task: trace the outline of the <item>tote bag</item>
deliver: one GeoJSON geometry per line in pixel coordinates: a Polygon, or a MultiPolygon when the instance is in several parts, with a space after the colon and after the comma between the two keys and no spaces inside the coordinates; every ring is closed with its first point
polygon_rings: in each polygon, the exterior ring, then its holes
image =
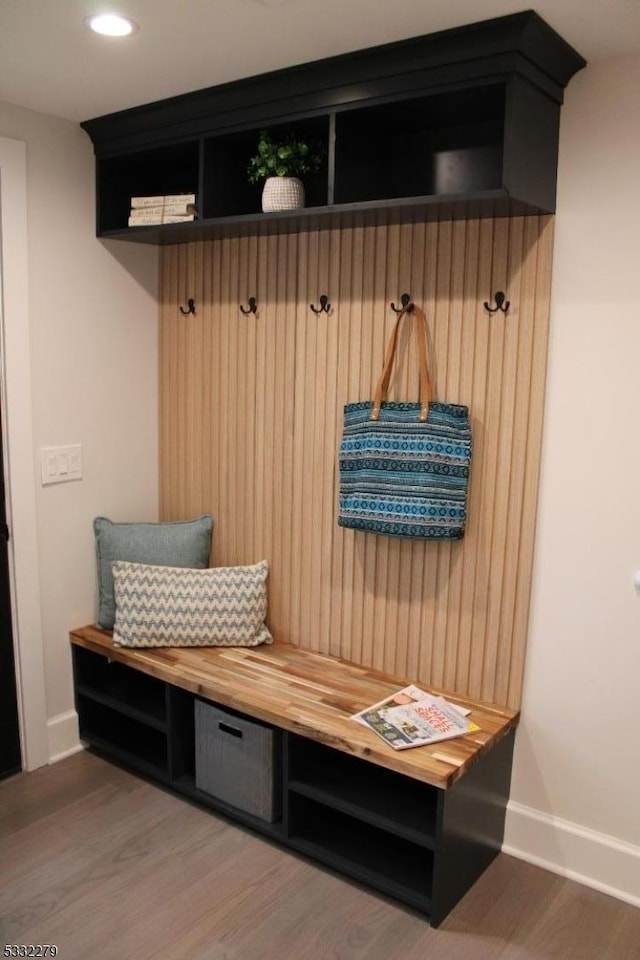
{"type": "Polygon", "coordinates": [[[344,408],[344,426],[339,455],[340,489],[338,522],[340,526],[401,538],[449,540],[462,538],[465,530],[467,493],[472,447],[468,410],[466,406],[432,401],[427,362],[425,316],[419,307],[409,304],[400,314],[388,344],[383,368],[373,400],[347,404],[344,408]],[[419,361],[420,399],[419,403],[387,401],[387,395],[402,321],[407,315],[412,317],[419,361]]]}

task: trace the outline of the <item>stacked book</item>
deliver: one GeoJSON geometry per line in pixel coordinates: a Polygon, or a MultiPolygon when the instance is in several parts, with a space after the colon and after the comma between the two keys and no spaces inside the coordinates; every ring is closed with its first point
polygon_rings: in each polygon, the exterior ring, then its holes
{"type": "Polygon", "coordinates": [[[128,222],[128,227],[188,222],[196,219],[197,214],[195,194],[178,194],[162,196],[139,196],[131,198],[131,207],[128,222]]]}

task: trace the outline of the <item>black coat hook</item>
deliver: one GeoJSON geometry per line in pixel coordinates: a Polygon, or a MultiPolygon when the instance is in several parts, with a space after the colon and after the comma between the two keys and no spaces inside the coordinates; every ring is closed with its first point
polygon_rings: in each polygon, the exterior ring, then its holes
{"type": "Polygon", "coordinates": [[[405,311],[411,304],[411,298],[409,294],[403,293],[400,299],[401,304],[401,308],[396,307],[395,303],[391,302],[390,306],[395,313],[400,314],[404,308],[405,311]]]}
{"type": "Polygon", "coordinates": [[[501,291],[497,291],[494,296],[496,306],[492,308],[486,300],[484,304],[485,309],[490,313],[494,313],[499,310],[506,314],[510,306],[510,301],[505,301],[505,293],[501,291]]]}
{"type": "Polygon", "coordinates": [[[248,297],[248,308],[243,307],[240,303],[239,307],[240,311],[245,315],[253,314],[255,315],[257,311],[257,303],[255,297],[248,297]]]}
{"type": "Polygon", "coordinates": [[[315,304],[310,304],[310,307],[314,313],[319,314],[325,312],[328,314],[331,308],[331,304],[328,303],[328,299],[327,295],[322,294],[319,298],[320,304],[319,308],[313,305],[315,304]]]}
{"type": "Polygon", "coordinates": [[[179,308],[181,313],[186,316],[189,315],[195,315],[196,313],[195,303],[193,298],[189,298],[187,301],[187,310],[181,306],[179,308]]]}

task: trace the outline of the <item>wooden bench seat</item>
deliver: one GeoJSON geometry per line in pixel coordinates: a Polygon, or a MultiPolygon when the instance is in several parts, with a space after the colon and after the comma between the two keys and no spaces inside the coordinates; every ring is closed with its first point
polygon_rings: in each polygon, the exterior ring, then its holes
{"type": "Polygon", "coordinates": [[[71,632],[71,642],[202,697],[288,731],[328,745],[339,750],[444,790],[450,788],[475,761],[492,747],[516,725],[519,713],[511,709],[500,707],[419,685],[471,710],[470,717],[480,729],[466,736],[423,747],[396,752],[365,727],[349,719],[351,715],[383,699],[405,685],[407,681],[369,668],[304,650],[282,642],[254,648],[166,648],[132,649],[114,646],[110,633],[88,626],[71,632]]]}

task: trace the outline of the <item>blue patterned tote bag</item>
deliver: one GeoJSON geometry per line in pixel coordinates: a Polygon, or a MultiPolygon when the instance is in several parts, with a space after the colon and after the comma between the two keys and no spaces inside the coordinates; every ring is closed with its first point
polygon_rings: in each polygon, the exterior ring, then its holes
{"type": "Polygon", "coordinates": [[[344,527],[402,538],[449,540],[462,538],[465,530],[467,493],[472,447],[468,410],[466,406],[432,401],[427,362],[425,315],[419,307],[409,304],[400,314],[387,347],[383,369],[373,400],[347,404],[344,408],[344,427],[339,456],[340,492],[338,524],[344,527]],[[405,315],[412,315],[418,351],[420,382],[420,403],[387,401],[387,396],[401,323],[405,315]]]}

